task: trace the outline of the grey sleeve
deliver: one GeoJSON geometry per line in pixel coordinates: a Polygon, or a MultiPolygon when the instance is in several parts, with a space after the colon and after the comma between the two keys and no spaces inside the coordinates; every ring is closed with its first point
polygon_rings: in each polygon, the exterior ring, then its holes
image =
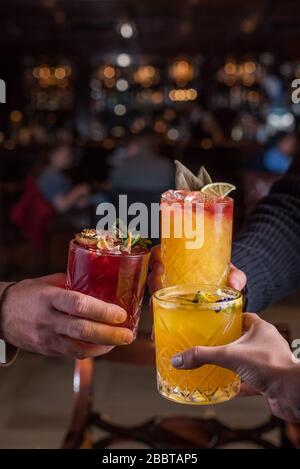
{"type": "Polygon", "coordinates": [[[246,273],[248,279],[246,291],[246,307],[248,311],[259,312],[287,295],[300,285],[300,176],[296,175],[283,178],[274,185],[269,195],[259,202],[256,208],[250,217],[243,233],[233,244],[233,263],[246,273]]]}

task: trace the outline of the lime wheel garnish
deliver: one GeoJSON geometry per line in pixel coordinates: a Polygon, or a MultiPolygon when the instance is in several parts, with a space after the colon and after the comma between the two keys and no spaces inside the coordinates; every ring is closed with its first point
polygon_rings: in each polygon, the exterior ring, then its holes
{"type": "Polygon", "coordinates": [[[201,192],[210,197],[219,197],[223,198],[227,196],[228,194],[234,190],[236,190],[235,186],[229,183],[216,183],[218,182],[214,183],[208,184],[201,189],[201,192]]]}

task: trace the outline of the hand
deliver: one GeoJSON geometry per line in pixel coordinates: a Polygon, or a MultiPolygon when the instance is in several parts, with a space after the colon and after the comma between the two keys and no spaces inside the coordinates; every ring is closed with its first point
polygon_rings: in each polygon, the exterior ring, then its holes
{"type": "Polygon", "coordinates": [[[90,194],[90,187],[88,184],[84,183],[80,183],[73,188],[72,191],[73,194],[76,199],[79,198],[84,197],[90,194]]]}
{"type": "Polygon", "coordinates": [[[296,363],[288,344],[275,327],[255,314],[249,313],[244,313],[243,318],[246,333],[239,339],[227,345],[212,347],[204,346],[194,347],[175,356],[172,360],[172,366],[181,369],[192,369],[200,367],[205,364],[215,364],[235,371],[245,383],[242,387],[242,392],[255,389],[266,398],[272,412],[276,416],[289,421],[300,421],[300,365],[296,363]]]}
{"type": "MultiPolygon", "coordinates": [[[[151,294],[158,290],[162,288],[162,275],[164,270],[161,259],[161,251],[160,246],[161,245],[153,247],[151,254],[150,265],[151,272],[148,277],[148,283],[149,289],[151,294]]],[[[231,264],[230,274],[229,272],[228,286],[229,286],[238,290],[241,290],[245,287],[247,279],[245,274],[240,270],[231,264]]]]}
{"type": "Polygon", "coordinates": [[[75,357],[80,359],[97,356],[107,353],[116,345],[130,344],[133,340],[133,333],[128,329],[116,326],[125,321],[127,315],[125,311],[118,306],[104,302],[83,294],[65,289],[66,276],[62,273],[36,279],[21,281],[9,289],[3,305],[0,320],[0,328],[2,337],[11,344],[22,349],[46,355],[57,356],[65,355],[75,357]]]}

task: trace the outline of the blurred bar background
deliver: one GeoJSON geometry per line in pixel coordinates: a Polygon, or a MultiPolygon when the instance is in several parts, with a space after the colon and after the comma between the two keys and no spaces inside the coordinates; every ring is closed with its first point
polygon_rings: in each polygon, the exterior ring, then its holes
{"type": "MultiPolygon", "coordinates": [[[[2,0],[0,7],[0,78],[6,83],[6,104],[0,104],[0,275],[2,280],[13,280],[65,270],[68,241],[77,230],[96,224],[95,208],[100,201],[116,201],[119,193],[128,194],[129,201],[138,200],[148,204],[159,199],[159,194],[174,184],[173,160],[178,159],[195,172],[203,163],[215,181],[229,181],[237,186],[235,197],[235,236],[257,201],[268,192],[273,182],[283,175],[299,152],[300,104],[291,103],[292,81],[300,76],[300,3],[296,0],[279,1],[243,0],[159,0],[2,0]],[[69,201],[59,208],[54,202],[58,195],[69,201]]],[[[24,354],[15,367],[5,371],[1,389],[0,446],[45,447],[58,446],[70,412],[72,363],[24,354]]],[[[99,406],[117,375],[120,388],[108,397],[106,412],[123,422],[139,421],[152,414],[182,412],[179,408],[160,399],[155,393],[154,373],[147,370],[138,375],[134,368],[100,362],[101,376],[97,378],[97,399],[99,406]]],[[[188,409],[189,415],[218,415],[240,424],[249,424],[268,412],[260,399],[250,398],[208,410],[188,409]]],[[[294,316],[295,296],[265,316],[272,321],[281,318],[290,323],[294,335],[300,332],[300,322],[294,316]]],[[[143,327],[149,330],[150,320],[145,310],[143,327]]]]}

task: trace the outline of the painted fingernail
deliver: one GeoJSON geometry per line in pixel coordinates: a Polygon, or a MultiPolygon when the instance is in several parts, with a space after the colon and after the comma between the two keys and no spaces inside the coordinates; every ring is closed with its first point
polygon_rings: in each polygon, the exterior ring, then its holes
{"type": "Polygon", "coordinates": [[[180,355],[175,355],[171,360],[171,362],[172,366],[176,368],[180,368],[183,364],[183,359],[182,355],[178,354],[180,355]]]}

